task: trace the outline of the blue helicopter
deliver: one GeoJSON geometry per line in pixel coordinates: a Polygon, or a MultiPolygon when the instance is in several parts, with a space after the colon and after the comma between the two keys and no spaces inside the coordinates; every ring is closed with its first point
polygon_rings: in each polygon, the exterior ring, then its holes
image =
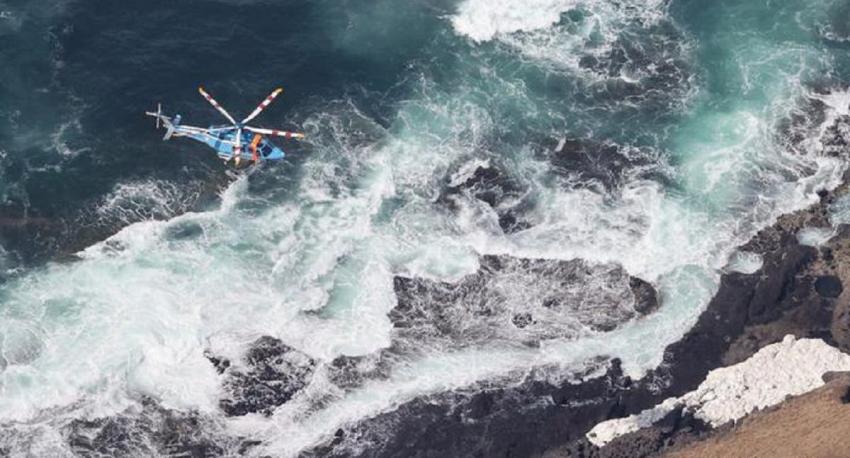
{"type": "Polygon", "coordinates": [[[270,142],[264,137],[271,135],[299,139],[304,138],[304,134],[300,133],[254,127],[246,125],[262,112],[283,90],[279,88],[274,90],[252,113],[240,122],[236,122],[234,118],[209,95],[203,88],[199,88],[199,93],[229,121],[231,125],[219,125],[203,128],[185,125],[181,124],[181,116],[178,114],[173,117],[163,116],[159,103],[156,112],[146,112],[145,114],[156,118],[157,129],[163,124],[166,130],[163,140],[168,140],[173,137],[187,137],[206,144],[215,150],[218,156],[227,162],[233,160],[237,167],[243,161],[249,161],[255,163],[263,161],[275,161],[283,159],[285,155],[284,151],[270,142]]]}

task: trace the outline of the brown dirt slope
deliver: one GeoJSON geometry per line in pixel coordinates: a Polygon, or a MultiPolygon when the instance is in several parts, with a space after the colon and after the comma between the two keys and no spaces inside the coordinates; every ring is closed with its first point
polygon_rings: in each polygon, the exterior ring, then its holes
{"type": "Polygon", "coordinates": [[[736,458],[781,458],[785,457],[830,458],[841,458],[850,457],[850,403],[847,403],[850,384],[850,374],[845,373],[834,377],[827,385],[804,395],[790,399],[776,408],[750,415],[736,427],[703,441],[694,443],[664,455],[668,458],[736,458]]]}

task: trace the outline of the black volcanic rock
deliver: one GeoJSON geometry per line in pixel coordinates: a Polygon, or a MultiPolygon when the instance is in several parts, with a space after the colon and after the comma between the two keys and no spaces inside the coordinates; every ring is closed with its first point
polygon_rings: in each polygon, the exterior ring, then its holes
{"type": "Polygon", "coordinates": [[[624,322],[654,310],[659,303],[652,284],[628,275],[619,265],[609,264],[596,265],[580,260],[563,261],[519,258],[503,255],[480,257],[480,270],[455,282],[444,282],[398,276],[393,279],[397,302],[389,317],[394,326],[389,347],[370,355],[337,357],[324,368],[329,380],[343,390],[355,389],[368,380],[386,379],[397,362],[416,357],[429,348],[459,348],[504,344],[535,346],[548,339],[575,336],[586,327],[599,331],[611,330],[624,322]]]}
{"type": "MultiPolygon", "coordinates": [[[[850,116],[832,112],[833,116],[828,116],[830,109],[825,101],[831,93],[839,91],[846,91],[846,85],[838,84],[829,84],[821,87],[815,87],[813,91],[802,97],[786,119],[782,121],[779,127],[779,134],[784,143],[795,153],[801,155],[813,155],[845,158],[850,157],[850,148],[848,148],[848,139],[850,139],[850,116]]],[[[848,107],[838,108],[847,110],[848,107]]]]}
{"type": "Polygon", "coordinates": [[[632,104],[650,111],[669,110],[671,105],[680,101],[693,85],[693,70],[689,61],[687,40],[682,33],[671,21],[660,21],[654,25],[646,25],[644,32],[638,37],[630,35],[617,38],[604,53],[586,54],[579,59],[579,67],[595,76],[588,90],[594,97],[605,99],[627,100],[632,104]]]}
{"type": "Polygon", "coordinates": [[[220,402],[220,406],[228,416],[238,416],[258,412],[269,416],[275,408],[290,400],[294,395],[308,384],[315,370],[316,361],[304,354],[284,344],[278,339],[264,335],[253,343],[244,358],[244,366],[222,365],[220,359],[208,357],[225,376],[223,386],[227,394],[220,402]]]}
{"type": "Polygon", "coordinates": [[[658,308],[659,304],[655,288],[647,282],[637,277],[631,277],[629,281],[629,286],[635,298],[635,305],[634,307],[637,312],[644,315],[653,312],[658,308]]]}
{"type": "Polygon", "coordinates": [[[553,173],[562,177],[570,187],[581,187],[591,189],[601,193],[619,188],[629,181],[641,178],[648,178],[664,181],[663,160],[652,150],[621,146],[610,142],[596,142],[588,139],[562,138],[556,145],[546,144],[552,146],[550,158],[553,173]]]}
{"type": "Polygon", "coordinates": [[[393,358],[397,349],[396,347],[392,347],[381,352],[362,356],[339,356],[334,359],[327,368],[328,376],[329,380],[337,386],[343,389],[348,389],[355,388],[361,385],[364,381],[372,379],[382,379],[388,377],[390,372],[393,358]]]}
{"type": "Polygon", "coordinates": [[[395,277],[394,287],[398,303],[389,315],[395,327],[393,339],[400,345],[418,346],[425,342],[436,342],[453,347],[489,344],[498,340],[529,343],[555,338],[576,336],[585,327],[599,331],[608,331],[640,314],[654,309],[657,303],[654,289],[645,281],[632,277],[618,264],[592,264],[582,260],[558,261],[486,255],[480,258],[480,271],[453,283],[439,282],[417,278],[395,277]]]}
{"type": "Polygon", "coordinates": [[[236,440],[224,434],[216,424],[194,412],[178,412],[165,409],[152,399],[144,398],[139,408],[132,408],[118,415],[89,420],[75,419],[63,428],[63,434],[70,447],[77,456],[90,457],[135,456],[178,456],[194,458],[201,458],[229,455],[228,451],[235,446],[236,440]]]}
{"type": "Polygon", "coordinates": [[[332,441],[303,454],[308,457],[389,456],[429,457],[450,456],[531,456],[553,446],[580,437],[573,432],[587,430],[607,416],[607,412],[617,407],[616,391],[630,383],[615,363],[605,375],[591,379],[584,383],[556,386],[544,381],[544,374],[531,374],[520,383],[509,383],[505,386],[487,382],[465,389],[421,397],[401,405],[398,409],[346,428],[344,435],[352,440],[332,441]],[[358,445],[368,443],[374,445],[366,450],[358,445]]]}
{"type": "Polygon", "coordinates": [[[454,212],[459,211],[465,200],[481,202],[491,208],[496,214],[499,227],[506,233],[513,233],[530,227],[530,223],[523,218],[523,214],[528,210],[532,204],[528,186],[516,178],[511,176],[498,165],[489,161],[472,161],[461,165],[459,169],[446,178],[440,194],[436,202],[454,212]]]}
{"type": "Polygon", "coordinates": [[[850,317],[850,312],[838,314],[840,302],[817,293],[815,278],[837,274],[843,262],[850,266],[850,230],[841,231],[828,245],[834,259],[831,264],[820,258],[820,250],[798,244],[796,232],[823,216],[823,208],[835,194],[826,193],[820,203],[806,210],[781,217],[774,225],[761,231],[743,248],[763,256],[763,268],[752,274],[733,272],[722,275],[718,291],[696,323],[683,338],[667,347],[661,365],[637,381],[624,376],[617,360],[611,360],[604,375],[574,374],[582,383],[558,382],[536,376],[537,371],[500,383],[493,381],[461,390],[420,397],[389,411],[346,428],[345,436],[373,444],[367,451],[343,440],[314,448],[306,456],[472,456],[635,457],[654,456],[664,448],[710,435],[705,425],[683,412],[673,412],[657,426],[619,438],[601,450],[587,441],[584,434],[599,422],[638,413],[672,396],[679,396],[698,387],[710,370],[748,358],[762,347],[778,341],[789,332],[801,337],[821,337],[832,343],[850,342],[850,318],[847,334],[835,327],[837,316],[850,317]]]}

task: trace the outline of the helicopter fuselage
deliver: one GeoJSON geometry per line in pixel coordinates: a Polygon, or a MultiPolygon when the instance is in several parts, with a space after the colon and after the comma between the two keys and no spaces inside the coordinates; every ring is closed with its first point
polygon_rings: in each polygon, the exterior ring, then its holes
{"type": "MultiPolygon", "coordinates": [[[[265,138],[265,136],[248,131],[242,131],[241,143],[242,147],[240,158],[244,160],[264,161],[265,160],[282,160],[285,156],[285,152],[265,138]]],[[[236,134],[236,130],[222,131],[218,131],[214,130],[228,126],[210,126],[210,133],[200,133],[198,132],[186,133],[185,136],[206,144],[215,150],[219,157],[223,159],[231,159],[233,155],[234,146],[236,134]]]]}

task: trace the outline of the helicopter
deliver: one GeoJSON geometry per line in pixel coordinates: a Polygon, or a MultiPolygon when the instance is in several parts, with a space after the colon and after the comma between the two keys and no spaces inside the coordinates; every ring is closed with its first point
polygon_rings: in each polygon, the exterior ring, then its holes
{"type": "Polygon", "coordinates": [[[285,157],[285,152],[268,140],[265,136],[278,136],[286,138],[302,139],[306,136],[302,133],[255,127],[246,124],[259,115],[284,89],[277,88],[257,106],[258,107],[239,123],[202,87],[198,87],[199,93],[220,113],[229,121],[230,125],[214,125],[207,128],[196,127],[182,124],[180,114],[170,117],[162,114],[162,105],[157,103],[157,112],[144,112],[148,116],[155,117],[157,130],[163,125],[167,130],[162,140],[168,140],[174,137],[186,137],[203,143],[214,149],[219,157],[226,162],[233,160],[237,167],[244,160],[255,164],[266,161],[279,161],[285,157]]]}

